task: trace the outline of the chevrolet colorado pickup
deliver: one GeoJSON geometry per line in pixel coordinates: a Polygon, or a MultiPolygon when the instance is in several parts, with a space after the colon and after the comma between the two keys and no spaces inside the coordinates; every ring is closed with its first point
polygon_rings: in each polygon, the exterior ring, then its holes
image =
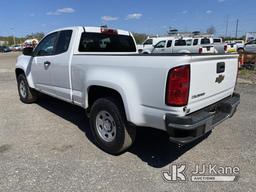
{"type": "Polygon", "coordinates": [[[240,101],[239,95],[233,92],[236,84],[238,55],[165,54],[158,54],[142,55],[138,54],[133,36],[130,32],[98,27],[79,27],[64,28],[51,32],[43,38],[35,49],[25,48],[22,55],[17,58],[16,71],[18,91],[21,101],[25,103],[31,103],[37,100],[39,92],[47,94],[73,104],[83,107],[86,111],[90,120],[90,126],[96,144],[105,151],[112,154],[119,154],[133,144],[136,133],[136,127],[150,127],[162,130],[168,133],[171,141],[181,144],[185,144],[195,140],[210,131],[218,124],[234,114],[240,101]]]}

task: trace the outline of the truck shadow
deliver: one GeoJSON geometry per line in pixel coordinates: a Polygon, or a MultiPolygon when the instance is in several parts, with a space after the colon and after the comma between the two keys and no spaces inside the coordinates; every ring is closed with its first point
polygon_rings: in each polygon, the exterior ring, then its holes
{"type": "MultiPolygon", "coordinates": [[[[129,148],[127,152],[134,154],[139,157],[142,161],[146,162],[148,165],[156,168],[160,168],[165,166],[171,163],[199,143],[206,137],[211,133],[209,133],[204,137],[184,146],[180,146],[174,143],[169,142],[168,136],[165,132],[158,130],[150,128],[143,127],[139,127],[137,130],[136,140],[131,148],[129,148]]],[[[44,95],[42,95],[42,98],[36,103],[43,108],[76,125],[80,130],[84,132],[86,136],[90,141],[90,142],[94,143],[91,132],[89,126],[89,121],[85,114],[85,110],[77,106],[75,106],[60,100],[44,95]]]]}
{"type": "Polygon", "coordinates": [[[207,134],[203,137],[195,141],[185,145],[181,146],[175,143],[170,142],[168,136],[165,132],[151,128],[144,127],[142,128],[137,128],[137,132],[136,139],[133,145],[128,151],[132,153],[137,155],[141,160],[145,162],[149,165],[156,168],[161,168],[171,163],[175,160],[177,159],[189,150],[198,144],[202,141],[207,137],[208,137],[210,133],[207,134]]]}

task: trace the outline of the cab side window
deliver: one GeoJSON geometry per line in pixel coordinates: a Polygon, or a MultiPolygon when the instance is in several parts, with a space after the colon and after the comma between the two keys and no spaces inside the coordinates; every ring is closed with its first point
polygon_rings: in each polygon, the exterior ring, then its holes
{"type": "Polygon", "coordinates": [[[166,41],[161,41],[155,45],[155,48],[164,48],[165,46],[166,41]]]}
{"type": "Polygon", "coordinates": [[[179,40],[175,40],[175,46],[186,46],[186,41],[181,39],[179,40]]]}
{"type": "Polygon", "coordinates": [[[193,44],[193,46],[198,45],[198,39],[194,39],[193,44]]]}
{"type": "Polygon", "coordinates": [[[72,34],[72,30],[63,30],[65,31],[61,31],[59,35],[58,42],[57,42],[55,54],[60,54],[66,52],[68,50],[72,34]]]}
{"type": "Polygon", "coordinates": [[[172,45],[172,40],[168,40],[167,44],[167,48],[171,47],[172,45]]]}
{"type": "Polygon", "coordinates": [[[143,45],[152,45],[153,43],[153,39],[149,39],[145,41],[143,45]]]}
{"type": "Polygon", "coordinates": [[[35,56],[49,56],[54,54],[56,43],[58,36],[58,32],[53,32],[55,33],[52,33],[45,37],[39,44],[36,48],[35,51],[35,56]]]}

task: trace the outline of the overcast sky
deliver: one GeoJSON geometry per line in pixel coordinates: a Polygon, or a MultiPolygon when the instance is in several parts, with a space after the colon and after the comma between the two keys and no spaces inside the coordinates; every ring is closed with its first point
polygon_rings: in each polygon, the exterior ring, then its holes
{"type": "Polygon", "coordinates": [[[54,29],[67,26],[81,25],[86,26],[98,26],[106,24],[110,27],[124,29],[129,31],[140,32],[151,34],[163,34],[168,30],[169,26],[176,28],[181,31],[193,31],[197,30],[204,31],[211,26],[215,26],[218,35],[225,35],[227,19],[229,20],[228,35],[235,35],[235,28],[236,20],[239,19],[239,35],[243,35],[247,32],[256,31],[256,0],[162,0],[155,1],[145,0],[128,0],[124,1],[110,0],[56,0],[5,0],[0,3],[0,36],[11,35],[22,36],[34,32],[48,32],[54,29]]]}

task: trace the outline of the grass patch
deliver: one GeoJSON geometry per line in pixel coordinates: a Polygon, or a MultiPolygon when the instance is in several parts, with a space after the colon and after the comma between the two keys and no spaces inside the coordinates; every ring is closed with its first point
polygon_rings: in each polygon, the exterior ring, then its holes
{"type": "Polygon", "coordinates": [[[238,76],[239,78],[251,81],[254,83],[256,83],[256,70],[240,69],[242,70],[239,70],[238,76]]]}

